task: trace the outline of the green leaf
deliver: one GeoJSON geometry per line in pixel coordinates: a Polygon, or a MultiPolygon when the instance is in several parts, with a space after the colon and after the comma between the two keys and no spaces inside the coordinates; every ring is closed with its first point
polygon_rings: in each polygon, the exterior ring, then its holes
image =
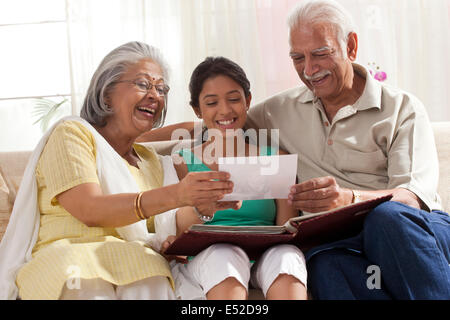
{"type": "Polygon", "coordinates": [[[50,122],[57,114],[58,109],[68,101],[65,97],[62,101],[58,102],[43,98],[39,98],[41,99],[36,99],[34,108],[32,112],[32,116],[38,119],[32,124],[40,123],[40,127],[43,133],[46,131],[48,127],[50,122]]]}

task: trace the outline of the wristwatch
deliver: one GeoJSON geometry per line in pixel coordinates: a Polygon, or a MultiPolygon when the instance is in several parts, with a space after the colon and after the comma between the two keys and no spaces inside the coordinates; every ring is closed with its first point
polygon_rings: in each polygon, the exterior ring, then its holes
{"type": "Polygon", "coordinates": [[[356,190],[352,190],[353,195],[352,200],[352,204],[361,202],[362,201],[360,192],[356,190]]]}
{"type": "Polygon", "coordinates": [[[213,217],[204,215],[201,214],[195,206],[193,206],[193,209],[194,211],[198,216],[203,223],[211,221],[213,217]]]}

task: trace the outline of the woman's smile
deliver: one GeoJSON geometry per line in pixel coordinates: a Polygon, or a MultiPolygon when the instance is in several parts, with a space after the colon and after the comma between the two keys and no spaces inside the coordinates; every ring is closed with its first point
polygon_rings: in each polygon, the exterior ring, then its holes
{"type": "Polygon", "coordinates": [[[154,119],[158,111],[158,104],[159,103],[155,102],[153,103],[142,105],[137,106],[137,111],[138,109],[139,114],[146,118],[153,119],[154,119]]]}
{"type": "Polygon", "coordinates": [[[236,117],[229,119],[217,120],[216,122],[218,126],[222,129],[233,129],[234,127],[234,125],[237,119],[236,117]]]}

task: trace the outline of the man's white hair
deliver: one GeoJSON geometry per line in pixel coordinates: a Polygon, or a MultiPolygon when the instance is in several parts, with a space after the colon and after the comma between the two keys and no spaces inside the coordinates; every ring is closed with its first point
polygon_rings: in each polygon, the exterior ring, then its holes
{"type": "Polygon", "coordinates": [[[304,0],[292,9],[288,16],[287,21],[289,32],[289,41],[291,44],[291,31],[299,25],[304,24],[328,23],[335,29],[338,42],[345,57],[346,56],[346,52],[348,37],[351,32],[356,32],[356,28],[354,24],[352,16],[350,14],[342,5],[335,1],[331,0],[304,0]]]}

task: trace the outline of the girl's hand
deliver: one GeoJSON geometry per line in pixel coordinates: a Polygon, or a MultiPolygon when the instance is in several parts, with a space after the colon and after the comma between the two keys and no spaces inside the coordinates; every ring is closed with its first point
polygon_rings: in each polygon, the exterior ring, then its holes
{"type": "Polygon", "coordinates": [[[187,256],[169,255],[165,255],[164,253],[170,245],[171,244],[175,241],[176,237],[177,236],[170,235],[172,236],[168,236],[166,240],[162,243],[160,252],[169,262],[173,260],[177,261],[177,262],[185,264],[189,262],[188,261],[187,256]]]}
{"type": "Polygon", "coordinates": [[[214,201],[216,202],[202,204],[196,207],[200,214],[212,217],[217,211],[229,209],[237,210],[241,208],[242,204],[242,201],[214,201]]]}

